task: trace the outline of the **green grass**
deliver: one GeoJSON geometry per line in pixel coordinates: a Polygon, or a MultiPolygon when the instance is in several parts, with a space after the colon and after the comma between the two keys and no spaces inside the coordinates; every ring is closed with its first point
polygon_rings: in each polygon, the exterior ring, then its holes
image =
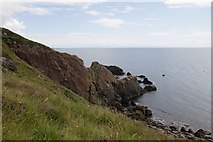
{"type": "Polygon", "coordinates": [[[20,59],[3,43],[2,49],[3,55],[13,61],[17,68],[16,74],[3,68],[2,69],[3,74],[2,83],[2,98],[3,102],[2,111],[2,125],[3,133],[2,131],[3,140],[24,140],[28,139],[45,140],[68,140],[72,139],[79,140],[85,139],[88,140],[121,139],[119,140],[141,139],[145,140],[152,139],[156,140],[167,139],[172,139],[172,137],[164,134],[161,132],[147,127],[143,122],[135,121],[121,114],[113,113],[107,108],[90,104],[85,100],[66,88],[54,82],[30,66],[20,59]]]}

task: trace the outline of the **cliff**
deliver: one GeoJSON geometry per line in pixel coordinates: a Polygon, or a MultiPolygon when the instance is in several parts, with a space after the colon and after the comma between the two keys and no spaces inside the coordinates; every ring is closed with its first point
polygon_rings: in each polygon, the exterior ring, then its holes
{"type": "MultiPolygon", "coordinates": [[[[27,40],[3,28],[3,42],[0,46],[2,53],[1,61],[2,77],[2,139],[5,140],[102,140],[119,140],[123,139],[130,140],[158,140],[173,139],[173,137],[166,135],[159,131],[149,128],[142,122],[133,120],[122,114],[116,113],[112,113],[108,108],[95,105],[92,104],[69,89],[59,84],[61,80],[53,75],[50,69],[49,73],[45,67],[52,69],[59,75],[63,77],[63,75],[56,70],[56,64],[51,64],[55,61],[61,61],[67,59],[71,61],[76,61],[76,70],[81,68],[85,69],[81,60],[75,56],[71,56],[66,54],[61,54],[57,53],[43,45],[27,40]],[[42,60],[47,58],[51,63],[42,60]],[[50,77],[56,80],[55,81],[51,80],[50,77]],[[33,52],[30,50],[24,48],[30,48],[33,52]],[[62,58],[57,60],[56,57],[62,58]],[[35,55],[39,53],[43,55],[35,55]],[[51,57],[46,57],[44,55],[47,55],[51,57]],[[40,64],[36,63],[36,59],[40,64]],[[54,58],[53,55],[57,55],[54,58]]],[[[76,91],[84,92],[86,91],[72,85],[68,87],[70,88],[76,89],[76,91]]],[[[73,83],[82,86],[78,80],[73,79],[73,83]]],[[[66,65],[63,63],[57,63],[59,67],[64,67],[60,64],[66,65]]],[[[85,76],[88,77],[88,72],[84,70],[85,76]]],[[[107,80],[110,81],[115,81],[113,77],[107,80]]],[[[66,73],[66,69],[62,68],[62,72],[66,73]]],[[[71,66],[71,63],[65,63],[67,64],[71,66]]],[[[92,79],[92,74],[91,76],[88,80],[92,79]]],[[[82,78],[83,81],[86,78],[82,78]]],[[[101,89],[105,90],[104,87],[101,89]]]]}
{"type": "MultiPolygon", "coordinates": [[[[97,62],[93,62],[90,68],[88,70],[84,65],[83,60],[75,55],[71,55],[66,53],[61,53],[54,50],[44,45],[28,40],[23,37],[3,28],[2,31],[2,40],[10,49],[14,51],[16,55],[30,65],[34,67],[41,72],[56,82],[70,89],[77,94],[83,97],[92,103],[104,105],[109,106],[115,106],[116,103],[120,103],[123,104],[124,100],[130,99],[130,98],[141,95],[145,92],[143,88],[142,89],[135,78],[128,78],[121,80],[117,80],[115,76],[108,70],[106,66],[102,65],[97,62]]],[[[124,101],[128,104],[129,102],[124,101]]]]}

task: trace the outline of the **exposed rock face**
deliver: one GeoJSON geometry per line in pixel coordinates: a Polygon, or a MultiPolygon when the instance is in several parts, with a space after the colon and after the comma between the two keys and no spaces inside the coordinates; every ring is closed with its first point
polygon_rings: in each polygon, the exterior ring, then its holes
{"type": "Polygon", "coordinates": [[[50,48],[40,44],[31,42],[27,43],[22,41],[26,40],[26,39],[7,30],[2,30],[2,32],[7,34],[3,34],[3,42],[7,44],[16,54],[19,57],[38,70],[43,73],[51,79],[65,86],[73,91],[78,94],[85,97],[87,96],[87,92],[89,88],[89,75],[85,66],[84,65],[83,61],[81,59],[74,55],[70,55],[65,53],[60,53],[50,48]],[[15,39],[20,39],[22,39],[16,41],[15,39]],[[11,37],[14,38],[12,41],[11,37]]]}
{"type": "Polygon", "coordinates": [[[17,70],[16,66],[10,61],[6,58],[5,57],[1,57],[0,59],[0,63],[1,63],[3,67],[11,71],[16,72],[17,70]]]}
{"type": "Polygon", "coordinates": [[[83,61],[75,55],[70,55],[66,53],[61,53],[54,50],[41,44],[28,40],[8,30],[4,29],[2,30],[3,34],[3,42],[16,53],[16,55],[41,72],[56,82],[70,89],[77,94],[86,98],[89,102],[97,104],[103,104],[109,106],[114,106],[119,104],[126,105],[130,104],[130,99],[137,96],[141,95],[145,92],[143,88],[139,85],[135,77],[130,76],[121,80],[117,80],[115,75],[123,75],[124,73],[122,69],[116,66],[106,66],[102,65],[97,62],[93,62],[90,68],[88,69],[85,67],[83,61]]]}
{"type": "Polygon", "coordinates": [[[97,62],[93,62],[90,68],[89,69],[90,78],[91,82],[92,85],[95,86],[92,91],[94,92],[90,94],[93,96],[95,96],[94,95],[98,97],[102,100],[102,103],[107,104],[114,105],[116,101],[120,99],[120,97],[116,92],[113,85],[117,83],[117,81],[114,75],[107,69],[102,65],[97,62]]]}
{"type": "Polygon", "coordinates": [[[104,66],[114,75],[124,75],[125,73],[124,72],[120,67],[116,66],[104,66]]]}
{"type": "Polygon", "coordinates": [[[99,94],[98,97],[105,101],[101,103],[104,103],[110,105],[115,105],[116,102],[118,102],[122,104],[122,106],[128,106],[130,102],[131,98],[141,95],[145,92],[143,88],[139,85],[136,78],[134,77],[127,77],[121,80],[116,80],[116,78],[106,67],[102,65],[97,62],[93,62],[90,68],[89,67],[89,71],[91,82],[95,87],[97,89],[91,91],[96,92],[91,95],[93,96],[99,94]]]}

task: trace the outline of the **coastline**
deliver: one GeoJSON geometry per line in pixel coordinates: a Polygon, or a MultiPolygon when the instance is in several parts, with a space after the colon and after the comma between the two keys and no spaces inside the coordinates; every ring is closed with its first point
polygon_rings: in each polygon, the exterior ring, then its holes
{"type": "MultiPolygon", "coordinates": [[[[199,130],[195,132],[192,130],[187,130],[183,128],[180,129],[174,126],[167,126],[151,119],[153,114],[151,110],[146,106],[136,104],[133,100],[137,97],[143,95],[148,92],[157,90],[157,88],[152,81],[149,80],[146,76],[142,75],[135,76],[129,72],[124,73],[123,69],[115,66],[111,69],[106,67],[106,65],[99,64],[97,61],[92,62],[91,66],[88,68],[85,67],[82,59],[75,55],[71,55],[66,53],[61,53],[43,45],[24,39],[18,35],[4,29],[3,32],[4,37],[3,40],[10,50],[14,52],[15,55],[32,67],[35,67],[37,72],[40,72],[48,77],[55,82],[71,90],[76,94],[82,97],[87,101],[98,106],[103,106],[107,107],[113,111],[117,113],[121,113],[135,120],[140,121],[144,121],[147,125],[149,127],[156,129],[160,129],[164,132],[173,135],[178,138],[189,139],[203,139],[207,140],[212,141],[211,134],[203,130],[199,130]],[[115,76],[121,74],[128,74],[124,78],[120,79],[115,76]],[[20,40],[14,42],[7,36],[15,36],[15,38],[20,40]],[[147,84],[143,89],[139,83],[147,84]]],[[[4,67],[9,69],[10,65],[9,63],[9,67],[5,66],[7,59],[2,60],[4,67]]],[[[64,95],[68,97],[70,96],[65,91],[64,95]]],[[[45,102],[47,101],[45,98],[45,102]]]]}
{"type": "MultiPolygon", "coordinates": [[[[176,125],[176,122],[174,121],[170,124],[163,123],[162,121],[156,120],[153,116],[152,118],[152,113],[151,109],[144,105],[139,103],[135,103],[135,100],[138,100],[136,99],[142,96],[140,95],[136,96],[134,96],[130,98],[129,99],[130,102],[128,106],[118,110],[116,111],[118,112],[128,116],[129,117],[135,120],[142,121],[146,122],[145,123],[148,127],[162,131],[164,133],[172,135],[177,138],[185,139],[185,138],[193,140],[196,140],[196,138],[202,138],[203,140],[212,141],[213,141],[212,137],[211,136],[211,132],[204,129],[203,128],[196,130],[193,129],[193,126],[190,126],[190,125],[183,122],[181,126],[176,125]],[[150,111],[151,115],[147,115],[145,114],[143,113],[144,109],[145,108],[150,111]],[[142,112],[137,112],[137,110],[141,110],[142,112]],[[132,111],[134,108],[135,107],[136,111],[132,111]],[[142,116],[142,117],[140,116],[141,114],[142,116]],[[142,107],[144,108],[139,108],[142,107]]],[[[143,83],[146,88],[146,86],[147,84],[140,80],[141,78],[145,79],[144,78],[148,80],[145,75],[133,75],[134,76],[133,77],[137,78],[139,83],[143,83]],[[143,77],[138,77],[141,76],[143,77]]],[[[115,77],[119,79],[123,79],[126,77],[132,76],[128,71],[125,75],[118,75],[115,77]]],[[[162,120],[164,119],[160,118],[158,119],[162,120]]],[[[144,93],[151,92],[149,91],[148,91],[144,93]]],[[[164,74],[161,76],[165,76],[164,74]]],[[[155,91],[157,90],[153,90],[151,91],[155,91]]]]}

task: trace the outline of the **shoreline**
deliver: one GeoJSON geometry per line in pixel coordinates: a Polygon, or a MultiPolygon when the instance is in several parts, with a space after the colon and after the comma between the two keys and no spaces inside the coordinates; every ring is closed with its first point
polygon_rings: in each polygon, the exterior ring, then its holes
{"type": "MultiPolygon", "coordinates": [[[[165,119],[157,117],[153,117],[151,114],[151,117],[147,116],[144,118],[138,120],[138,118],[135,118],[128,114],[128,107],[136,106],[140,106],[147,107],[151,112],[152,113],[151,109],[138,102],[136,104],[135,100],[136,100],[143,95],[138,95],[140,96],[135,96],[131,98],[130,99],[130,106],[124,107],[122,111],[116,111],[118,112],[128,116],[129,117],[134,120],[141,121],[145,122],[146,125],[151,128],[159,130],[166,134],[172,135],[176,138],[186,139],[195,140],[206,140],[212,142],[213,142],[211,131],[206,130],[203,128],[202,128],[195,130],[193,126],[189,124],[182,122],[168,121],[165,119]],[[159,121],[160,120],[162,121],[159,121]],[[167,123],[164,123],[165,122],[167,123]],[[179,125],[180,124],[182,125],[179,125]]],[[[128,73],[129,73],[128,71],[127,75],[119,75],[115,78],[122,79],[129,76],[128,73]]],[[[133,77],[139,78],[138,77],[138,76],[133,76],[133,77]]],[[[138,83],[143,83],[143,82],[139,80],[140,82],[138,83]]],[[[132,76],[132,75],[130,73],[130,76],[132,76]]],[[[144,75],[143,78],[145,77],[146,78],[144,75]]],[[[146,91],[145,95],[147,93],[146,91]]],[[[142,85],[145,86],[147,85],[142,85]]]]}

